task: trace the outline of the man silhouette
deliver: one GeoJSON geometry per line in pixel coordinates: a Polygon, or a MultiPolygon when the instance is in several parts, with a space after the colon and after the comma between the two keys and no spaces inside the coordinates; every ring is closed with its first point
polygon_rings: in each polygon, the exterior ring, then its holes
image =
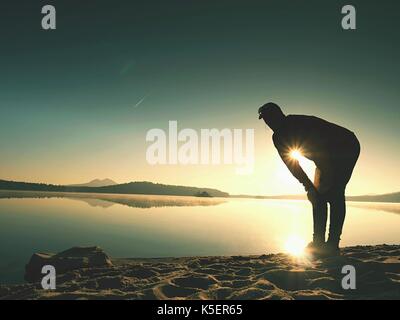
{"type": "Polygon", "coordinates": [[[339,243],[346,213],[345,200],[345,188],[351,176],[360,152],[360,144],[354,133],[345,128],[313,116],[299,115],[285,115],[277,104],[269,102],[258,109],[259,116],[274,132],[272,139],[280,156],[290,171],[304,186],[313,208],[313,241],[308,245],[308,249],[315,254],[326,255],[334,255],[339,254],[339,243]],[[305,157],[313,161],[316,166],[314,183],[312,183],[299,164],[298,160],[293,159],[290,155],[293,150],[297,150],[305,157]],[[330,222],[328,239],[325,244],[325,236],[327,220],[327,203],[330,203],[330,222]]]}

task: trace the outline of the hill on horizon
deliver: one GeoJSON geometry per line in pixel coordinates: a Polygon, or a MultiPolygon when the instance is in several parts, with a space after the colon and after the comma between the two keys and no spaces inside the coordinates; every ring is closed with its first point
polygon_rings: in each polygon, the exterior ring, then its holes
{"type": "Polygon", "coordinates": [[[0,180],[0,189],[7,190],[26,191],[71,192],[102,193],[129,194],[167,195],[190,196],[195,196],[205,192],[213,197],[229,197],[228,193],[215,189],[173,185],[168,185],[144,181],[138,182],[132,182],[128,183],[97,187],[79,186],[71,186],[36,183],[18,182],[14,181],[0,180]]]}
{"type": "Polygon", "coordinates": [[[371,195],[351,196],[346,197],[347,200],[353,201],[374,202],[400,202],[400,192],[396,192],[392,193],[384,194],[371,195]]]}
{"type": "MultiPolygon", "coordinates": [[[[104,193],[125,194],[171,195],[184,196],[198,196],[202,194],[207,194],[212,197],[252,198],[259,199],[276,199],[299,200],[306,200],[305,194],[297,195],[256,196],[254,195],[231,195],[228,193],[217,189],[186,186],[159,184],[146,181],[134,182],[95,187],[83,185],[58,185],[39,183],[32,183],[3,180],[0,179],[0,190],[33,191],[66,192],[104,193]]],[[[379,202],[400,203],[400,192],[394,192],[394,193],[370,195],[350,196],[346,196],[347,201],[374,202],[379,202]]],[[[103,181],[108,179],[98,180],[103,181]]]]}
{"type": "Polygon", "coordinates": [[[106,178],[104,179],[94,179],[89,182],[80,184],[74,184],[68,185],[66,186],[79,187],[102,187],[106,186],[117,185],[117,183],[111,179],[106,178]]]}

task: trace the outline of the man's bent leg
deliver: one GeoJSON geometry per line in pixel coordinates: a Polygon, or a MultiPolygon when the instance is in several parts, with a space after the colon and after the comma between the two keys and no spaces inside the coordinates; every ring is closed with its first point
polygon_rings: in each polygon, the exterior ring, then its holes
{"type": "Polygon", "coordinates": [[[333,186],[326,196],[330,205],[330,221],[328,241],[325,249],[328,254],[332,254],[339,253],[339,244],[346,215],[345,192],[345,188],[351,177],[354,168],[360,153],[360,143],[354,135],[353,139],[348,143],[347,147],[343,148],[339,153],[340,157],[333,162],[335,166],[334,173],[333,186]]]}
{"type": "Polygon", "coordinates": [[[345,188],[351,177],[354,168],[360,153],[360,146],[358,141],[355,137],[355,139],[348,151],[342,159],[335,162],[336,165],[334,177],[335,177],[334,186],[329,193],[328,201],[330,205],[330,222],[328,242],[331,247],[335,248],[339,247],[340,236],[341,236],[346,213],[345,194],[345,188]]]}
{"type": "Polygon", "coordinates": [[[338,248],[339,246],[340,237],[342,233],[343,226],[345,218],[346,212],[345,198],[344,189],[333,194],[329,202],[330,204],[330,220],[329,233],[328,242],[332,247],[338,248]]]}
{"type": "MultiPolygon", "coordinates": [[[[325,198],[320,195],[315,203],[311,204],[313,205],[313,243],[318,244],[322,244],[325,242],[325,238],[327,218],[327,202],[325,198]]],[[[323,186],[324,181],[322,171],[317,167],[315,171],[314,183],[315,187],[319,192],[323,186]]]]}
{"type": "Polygon", "coordinates": [[[323,244],[325,241],[326,226],[327,220],[327,202],[322,199],[318,199],[313,205],[313,242],[316,244],[323,244]]]}

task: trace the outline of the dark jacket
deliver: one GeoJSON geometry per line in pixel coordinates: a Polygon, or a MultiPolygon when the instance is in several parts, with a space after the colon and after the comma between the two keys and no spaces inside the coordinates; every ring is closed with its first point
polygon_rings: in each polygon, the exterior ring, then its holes
{"type": "Polygon", "coordinates": [[[336,166],[343,166],[348,158],[352,158],[352,156],[356,151],[356,144],[359,147],[358,141],[353,132],[345,128],[313,116],[297,115],[287,115],[283,125],[273,133],[273,142],[283,160],[293,175],[308,189],[312,184],[297,161],[291,159],[290,152],[295,149],[299,150],[303,156],[313,161],[317,167],[323,170],[326,168],[333,168],[336,166]]]}

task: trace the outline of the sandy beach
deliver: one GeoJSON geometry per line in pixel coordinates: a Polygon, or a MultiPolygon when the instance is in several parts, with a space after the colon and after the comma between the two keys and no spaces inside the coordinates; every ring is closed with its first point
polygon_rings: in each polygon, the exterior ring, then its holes
{"type": "MultiPolygon", "coordinates": [[[[121,259],[109,258],[98,246],[89,249],[104,258],[105,263],[101,262],[90,266],[90,258],[79,256],[82,265],[69,266],[62,272],[57,274],[57,290],[43,290],[39,281],[17,285],[0,286],[0,299],[286,299],[400,299],[400,245],[378,245],[349,247],[342,249],[342,255],[338,257],[320,259],[298,258],[284,254],[276,254],[256,256],[234,256],[140,259],[121,259]],[[343,265],[353,265],[356,270],[356,290],[344,290],[341,285],[342,278],[346,275],[341,273],[343,265]]],[[[60,257],[66,262],[74,248],[59,256],[48,255],[49,258],[60,257]]]]}

